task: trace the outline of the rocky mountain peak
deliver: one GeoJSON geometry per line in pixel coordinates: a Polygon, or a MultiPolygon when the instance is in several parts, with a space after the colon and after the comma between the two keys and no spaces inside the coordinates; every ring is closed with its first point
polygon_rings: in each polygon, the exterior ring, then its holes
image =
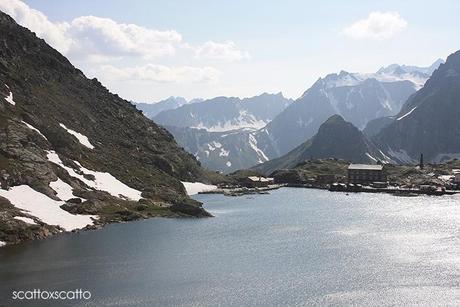
{"type": "Polygon", "coordinates": [[[269,174],[276,170],[291,168],[309,159],[328,158],[336,158],[358,163],[376,163],[380,160],[384,161],[384,158],[378,151],[374,144],[365,137],[361,131],[349,122],[345,121],[343,117],[339,115],[331,115],[325,122],[320,125],[317,134],[285,155],[256,166],[253,169],[269,174]]]}

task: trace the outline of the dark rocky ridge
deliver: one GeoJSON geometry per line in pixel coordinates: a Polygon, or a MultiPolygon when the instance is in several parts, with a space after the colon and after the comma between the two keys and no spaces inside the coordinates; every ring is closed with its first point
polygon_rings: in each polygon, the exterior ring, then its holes
{"type": "Polygon", "coordinates": [[[394,121],[380,132],[374,139],[389,156],[400,162],[417,162],[421,153],[423,153],[426,161],[441,162],[445,159],[451,159],[455,157],[460,157],[460,127],[459,123],[460,113],[460,50],[448,57],[445,64],[441,64],[424,86],[408,100],[394,121]],[[404,153],[404,155],[395,155],[394,152],[404,153]]]}
{"type": "Polygon", "coordinates": [[[252,169],[262,172],[267,175],[277,170],[284,169],[290,169],[307,160],[326,158],[335,158],[357,163],[375,163],[380,160],[385,160],[373,143],[369,141],[358,128],[347,122],[340,115],[333,115],[321,125],[316,135],[287,154],[279,158],[274,159],[254,167],[252,169]]]}
{"type": "MultiPolygon", "coordinates": [[[[97,213],[101,215],[101,223],[113,221],[156,216],[180,215],[207,216],[201,205],[187,196],[181,181],[197,181],[211,183],[222,179],[214,173],[204,170],[191,154],[186,152],[176,144],[171,134],[142,115],[131,103],[110,92],[95,79],[89,80],[64,57],[27,29],[20,26],[6,14],[0,12],[0,186],[5,189],[11,186],[26,184],[52,198],[57,199],[48,183],[60,178],[78,191],[85,192],[85,197],[89,201],[79,205],[89,207],[99,202],[97,213]],[[137,214],[133,202],[109,196],[106,192],[91,190],[82,182],[71,176],[63,169],[48,161],[45,152],[49,150],[55,150],[66,165],[74,167],[73,159],[79,162],[86,168],[102,172],[108,172],[127,185],[142,192],[143,202],[150,209],[137,214]],[[81,145],[76,138],[60,127],[60,123],[87,136],[95,148],[91,149],[81,145]],[[47,140],[21,122],[26,122],[37,128],[46,136],[47,140]],[[9,103],[2,97],[7,97],[11,90],[16,106],[9,103]],[[124,210],[134,214],[129,216],[116,213],[124,210]],[[111,210],[115,202],[120,210],[111,210]]],[[[0,229],[0,240],[15,241],[0,229]]],[[[0,223],[7,223],[9,215],[2,211],[0,223]]]]}

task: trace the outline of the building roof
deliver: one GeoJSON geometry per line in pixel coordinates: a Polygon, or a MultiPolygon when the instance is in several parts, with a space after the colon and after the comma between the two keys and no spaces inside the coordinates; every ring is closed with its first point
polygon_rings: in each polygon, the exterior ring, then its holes
{"type": "Polygon", "coordinates": [[[378,165],[360,164],[350,164],[348,167],[349,170],[379,170],[377,171],[383,170],[383,165],[378,165]]]}
{"type": "Polygon", "coordinates": [[[249,176],[248,179],[255,182],[266,182],[273,181],[273,178],[269,178],[254,176],[249,176]]]}

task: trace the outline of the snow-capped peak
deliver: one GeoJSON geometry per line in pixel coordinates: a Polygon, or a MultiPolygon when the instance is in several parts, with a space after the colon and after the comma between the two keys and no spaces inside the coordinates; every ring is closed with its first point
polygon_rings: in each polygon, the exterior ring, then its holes
{"type": "Polygon", "coordinates": [[[342,70],[339,74],[330,74],[326,76],[323,80],[326,88],[340,87],[345,86],[354,86],[358,84],[364,80],[359,76],[359,74],[350,73],[342,70]]]}

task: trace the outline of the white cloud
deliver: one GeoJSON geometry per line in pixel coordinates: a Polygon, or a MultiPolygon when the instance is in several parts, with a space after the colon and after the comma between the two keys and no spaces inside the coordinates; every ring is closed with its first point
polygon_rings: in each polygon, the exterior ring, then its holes
{"type": "Polygon", "coordinates": [[[81,16],[65,22],[56,22],[49,20],[47,16],[41,12],[30,7],[25,3],[19,0],[0,0],[0,10],[8,14],[19,24],[29,29],[80,67],[88,75],[96,77],[112,86],[111,90],[115,92],[123,91],[125,87],[124,83],[130,83],[126,97],[143,95],[138,93],[146,90],[146,86],[157,83],[163,84],[162,88],[169,84],[178,84],[195,87],[196,83],[200,83],[204,85],[214,84],[218,82],[222,72],[214,67],[220,62],[227,62],[250,59],[249,53],[239,49],[236,43],[232,41],[215,42],[210,41],[192,46],[183,40],[181,34],[174,30],[160,30],[149,28],[134,24],[121,23],[111,19],[94,16],[81,16]],[[160,60],[168,61],[161,64],[160,60]],[[206,62],[212,62],[211,66],[206,62]]]}
{"type": "Polygon", "coordinates": [[[407,21],[402,18],[398,12],[372,12],[366,19],[362,19],[343,29],[342,33],[354,39],[387,39],[396,35],[407,27],[407,21]]]}
{"type": "Polygon", "coordinates": [[[67,36],[66,33],[67,23],[53,23],[41,12],[33,9],[24,3],[18,0],[0,0],[0,10],[8,14],[13,18],[21,25],[28,28],[36,33],[40,37],[46,40],[48,43],[61,52],[66,53],[69,49],[72,43],[72,39],[67,36]]]}
{"type": "Polygon", "coordinates": [[[118,23],[110,19],[91,16],[82,16],[74,19],[70,22],[56,23],[51,22],[44,14],[31,8],[19,0],[0,0],[0,9],[10,15],[20,24],[35,32],[40,37],[44,39],[52,46],[64,54],[76,59],[88,58],[93,61],[104,61],[108,59],[126,56],[139,56],[145,58],[151,58],[163,56],[175,54],[175,47],[181,42],[182,38],[180,34],[174,30],[160,31],[143,27],[133,24],[118,23]]]}
{"type": "Polygon", "coordinates": [[[118,23],[110,19],[91,16],[83,16],[72,20],[67,30],[67,34],[73,39],[74,43],[69,53],[78,55],[85,54],[94,56],[96,55],[115,56],[139,56],[147,58],[152,58],[161,56],[172,55],[175,53],[175,46],[181,42],[182,38],[178,32],[172,30],[166,31],[161,31],[150,29],[133,24],[118,23]]]}
{"type": "Polygon", "coordinates": [[[40,37],[44,39],[57,50],[73,59],[84,60],[90,62],[106,62],[112,59],[119,59],[123,57],[139,57],[147,59],[174,55],[177,47],[190,50],[195,53],[196,58],[231,61],[249,58],[249,54],[238,49],[235,43],[231,41],[220,43],[209,41],[195,48],[183,43],[181,34],[173,30],[161,31],[147,28],[133,24],[118,23],[112,19],[93,16],[84,16],[78,17],[69,22],[53,23],[41,12],[33,9],[19,0],[0,0],[0,9],[10,15],[20,24],[35,32],[40,37]]]}
{"type": "Polygon", "coordinates": [[[195,56],[198,58],[217,60],[234,61],[245,59],[247,59],[250,57],[248,52],[242,51],[237,48],[236,44],[232,41],[227,41],[223,43],[219,43],[211,41],[209,41],[195,49],[195,56]]]}
{"type": "Polygon", "coordinates": [[[148,64],[147,65],[131,67],[120,68],[110,65],[104,65],[98,71],[98,75],[111,80],[126,81],[151,81],[161,83],[173,83],[196,82],[208,82],[213,83],[217,81],[221,72],[212,67],[199,67],[185,66],[171,67],[162,65],[148,64]]]}

